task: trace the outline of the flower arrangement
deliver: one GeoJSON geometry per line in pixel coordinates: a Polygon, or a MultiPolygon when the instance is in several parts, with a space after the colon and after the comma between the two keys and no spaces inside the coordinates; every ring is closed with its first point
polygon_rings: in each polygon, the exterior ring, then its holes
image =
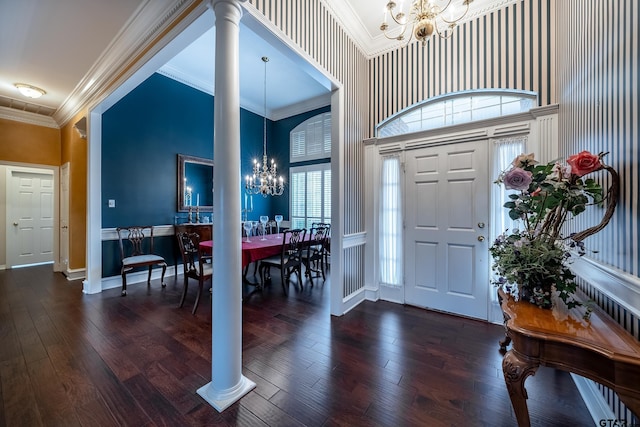
{"type": "Polygon", "coordinates": [[[554,162],[542,165],[535,160],[533,154],[523,154],[515,158],[510,168],[500,174],[496,182],[506,189],[516,190],[504,205],[509,211],[509,218],[522,222],[522,227],[501,234],[489,249],[493,259],[493,269],[497,275],[494,285],[502,286],[507,293],[545,308],[552,307],[552,295],[555,291],[569,309],[581,304],[572,297],[577,288],[574,275],[568,267],[574,255],[583,256],[586,252],[583,240],[606,226],[615,210],[620,178],[614,169],[604,164],[602,159],[606,153],[595,155],[585,150],[567,158],[566,163],[554,162]],[[574,217],[585,211],[588,205],[603,205],[604,201],[608,206],[600,224],[578,233],[567,236],[563,235],[563,226],[574,217]],[[605,196],[601,186],[594,180],[584,176],[600,170],[607,170],[611,176],[611,185],[605,196]]]}

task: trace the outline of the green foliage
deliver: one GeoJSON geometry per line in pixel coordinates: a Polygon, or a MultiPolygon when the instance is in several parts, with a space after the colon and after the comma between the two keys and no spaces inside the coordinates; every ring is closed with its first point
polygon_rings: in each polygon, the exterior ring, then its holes
{"type": "MultiPolygon", "coordinates": [[[[562,235],[562,230],[565,223],[586,210],[589,205],[603,203],[603,189],[594,179],[586,179],[571,172],[571,168],[556,162],[538,165],[531,154],[518,156],[510,169],[502,173],[496,182],[510,188],[516,188],[517,192],[509,195],[509,200],[504,205],[511,219],[521,222],[522,228],[515,230],[508,230],[497,238],[490,249],[493,260],[493,269],[497,276],[494,284],[504,287],[506,291],[516,296],[527,295],[531,302],[543,306],[550,305],[551,294],[554,290],[569,308],[581,305],[572,298],[576,288],[575,277],[568,266],[573,255],[581,256],[585,253],[584,244],[562,235]],[[531,180],[528,186],[520,180],[525,173],[531,180]],[[517,175],[518,181],[510,179],[510,174],[517,175]],[[511,182],[521,185],[508,187],[511,182]]],[[[602,168],[598,157],[596,170],[602,168]]]]}

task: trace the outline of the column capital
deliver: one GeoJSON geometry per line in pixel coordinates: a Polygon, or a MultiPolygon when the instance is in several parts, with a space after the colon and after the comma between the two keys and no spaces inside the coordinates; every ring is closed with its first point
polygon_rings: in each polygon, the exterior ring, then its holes
{"type": "Polygon", "coordinates": [[[216,15],[216,19],[227,19],[236,24],[238,24],[243,14],[243,10],[240,4],[247,0],[209,0],[207,5],[216,15]]]}
{"type": "Polygon", "coordinates": [[[209,7],[213,8],[219,3],[230,3],[234,5],[237,4],[239,8],[239,4],[242,3],[246,2],[248,0],[208,0],[207,5],[209,7]]]}

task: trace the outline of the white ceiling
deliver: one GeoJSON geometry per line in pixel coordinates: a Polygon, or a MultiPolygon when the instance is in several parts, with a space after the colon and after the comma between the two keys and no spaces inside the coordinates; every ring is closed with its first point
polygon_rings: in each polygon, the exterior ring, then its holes
{"type": "MultiPolygon", "coordinates": [[[[91,79],[91,71],[122,33],[145,8],[170,8],[176,0],[0,0],[0,107],[9,107],[51,116],[63,104],[71,102],[70,95],[79,91],[91,79]],[[48,93],[36,100],[30,100],[17,93],[14,83],[24,83],[40,87],[48,93]]],[[[326,78],[258,25],[246,12],[242,20],[240,45],[241,101],[243,107],[261,115],[264,111],[263,101],[264,65],[260,58],[267,55],[270,59],[267,65],[267,88],[268,116],[273,119],[282,118],[295,113],[295,109],[307,110],[328,104],[330,84],[326,78]]],[[[370,56],[393,47],[394,43],[380,35],[379,27],[387,0],[375,0],[376,7],[372,7],[374,0],[321,0],[337,15],[339,20],[366,54],[370,56]]],[[[209,93],[213,93],[214,31],[208,31],[159,69],[160,72],[209,93]]],[[[472,17],[517,0],[474,0],[472,17]]]]}

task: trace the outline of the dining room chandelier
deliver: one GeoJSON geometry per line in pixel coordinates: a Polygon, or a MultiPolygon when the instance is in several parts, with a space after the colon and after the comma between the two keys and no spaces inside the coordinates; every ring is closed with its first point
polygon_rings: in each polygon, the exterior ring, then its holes
{"type": "Polygon", "coordinates": [[[405,40],[405,34],[409,28],[410,32],[407,44],[415,37],[424,46],[434,33],[445,39],[451,37],[458,22],[466,16],[473,0],[462,0],[463,12],[456,12],[453,0],[413,0],[406,15],[404,12],[402,0],[399,5],[391,0],[387,4],[384,11],[384,18],[380,28],[386,38],[401,41],[405,40]],[[387,22],[388,14],[399,27],[390,28],[387,22]]]}
{"type": "Polygon", "coordinates": [[[245,177],[245,191],[249,194],[261,194],[265,197],[270,196],[277,196],[283,194],[284,184],[282,176],[276,178],[277,174],[277,166],[273,157],[270,163],[268,162],[267,149],[267,67],[268,57],[264,56],[261,58],[264,63],[264,98],[263,139],[263,154],[261,165],[256,158],[253,162],[253,174],[245,177]]]}

